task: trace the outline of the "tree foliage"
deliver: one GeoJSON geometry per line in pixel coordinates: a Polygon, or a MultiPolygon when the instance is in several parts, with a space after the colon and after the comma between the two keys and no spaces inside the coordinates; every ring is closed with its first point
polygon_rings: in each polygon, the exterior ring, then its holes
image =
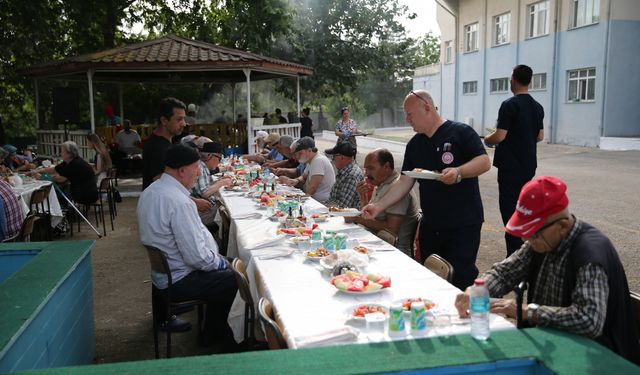
{"type": "MultiPolygon", "coordinates": [[[[302,81],[304,104],[324,105],[330,112],[345,104],[367,113],[382,107],[393,107],[406,89],[413,69],[417,66],[436,61],[439,54],[438,39],[429,34],[417,41],[406,37],[404,28],[398,20],[404,17],[416,17],[395,0],[54,0],[0,0],[0,42],[3,47],[0,52],[0,112],[7,135],[11,137],[32,134],[35,118],[32,82],[20,73],[22,69],[38,63],[61,59],[67,56],[102,50],[164,35],[169,33],[288,60],[311,66],[316,70],[314,75],[302,81]]],[[[142,90],[146,93],[132,100],[155,102],[164,90],[131,85],[127,90],[142,90]]],[[[199,96],[216,94],[221,89],[203,87],[200,93],[190,94],[185,100],[198,100],[199,96]]],[[[294,99],[293,84],[279,86],[280,92],[294,99]]],[[[107,89],[99,94],[98,100],[113,101],[114,97],[107,89]]],[[[50,105],[50,94],[41,94],[43,107],[50,105]]],[[[144,112],[149,103],[136,103],[144,112]]],[[[177,91],[189,93],[189,89],[184,88],[177,91]]]]}

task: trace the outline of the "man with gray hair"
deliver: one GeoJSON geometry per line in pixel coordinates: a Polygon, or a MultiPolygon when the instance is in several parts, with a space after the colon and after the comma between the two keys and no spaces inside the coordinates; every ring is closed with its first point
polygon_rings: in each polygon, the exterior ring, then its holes
{"type": "Polygon", "coordinates": [[[59,184],[63,184],[69,182],[71,186],[71,197],[76,202],[84,204],[90,204],[95,202],[98,198],[98,194],[96,180],[96,176],[92,166],[79,156],[79,149],[75,142],[69,141],[61,143],[61,157],[63,162],[56,166],[46,168],[42,171],[53,175],[53,180],[59,184]]]}

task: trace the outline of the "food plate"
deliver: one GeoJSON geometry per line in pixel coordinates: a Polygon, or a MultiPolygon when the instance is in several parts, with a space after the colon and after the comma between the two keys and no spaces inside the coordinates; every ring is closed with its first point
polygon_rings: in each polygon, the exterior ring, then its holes
{"type": "Polygon", "coordinates": [[[312,260],[314,261],[318,261],[329,255],[329,252],[323,248],[322,248],[317,249],[312,251],[308,251],[304,253],[306,259],[312,260]],[[319,250],[323,253],[320,253],[323,255],[311,255],[313,254],[317,254],[319,250]]]}
{"type": "Polygon", "coordinates": [[[443,175],[442,174],[427,170],[415,171],[403,171],[402,173],[412,178],[419,179],[436,179],[443,175]]]}
{"type": "Polygon", "coordinates": [[[411,303],[410,301],[415,302],[419,302],[417,301],[421,300],[425,302],[425,307],[426,311],[429,311],[434,310],[437,306],[437,304],[431,300],[424,298],[419,297],[415,298],[405,298],[398,300],[394,301],[394,304],[402,304],[404,312],[409,312],[411,303]]]}
{"type": "Polygon", "coordinates": [[[384,313],[384,315],[388,317],[389,311],[387,307],[379,304],[371,303],[365,304],[360,304],[349,307],[346,311],[350,319],[354,320],[363,321],[365,320],[364,314],[372,313],[376,312],[380,312],[384,313]]]}
{"type": "Polygon", "coordinates": [[[359,216],[362,212],[356,209],[350,208],[345,208],[343,209],[339,209],[342,211],[329,211],[329,215],[339,217],[352,217],[359,216]]]}

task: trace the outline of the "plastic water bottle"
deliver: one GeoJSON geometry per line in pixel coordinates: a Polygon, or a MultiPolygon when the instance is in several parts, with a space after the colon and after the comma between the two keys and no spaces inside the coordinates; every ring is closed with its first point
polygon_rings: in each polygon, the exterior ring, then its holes
{"type": "Polygon", "coordinates": [[[270,171],[268,167],[264,167],[263,170],[263,177],[265,180],[269,180],[270,175],[270,171]]]}
{"type": "Polygon", "coordinates": [[[471,324],[471,336],[477,340],[487,340],[490,336],[489,316],[490,308],[490,299],[488,290],[483,279],[476,279],[471,290],[470,302],[471,324]]]}

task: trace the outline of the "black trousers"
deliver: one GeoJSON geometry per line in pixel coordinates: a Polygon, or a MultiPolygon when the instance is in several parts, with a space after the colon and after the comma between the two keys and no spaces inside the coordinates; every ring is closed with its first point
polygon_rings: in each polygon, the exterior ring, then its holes
{"type": "Polygon", "coordinates": [[[430,230],[424,223],[420,226],[421,230],[420,236],[421,262],[422,264],[428,256],[435,253],[441,256],[453,266],[454,270],[454,274],[452,284],[463,291],[469,286],[471,286],[478,275],[478,270],[475,264],[480,243],[481,231],[482,224],[468,226],[446,230],[430,230]]]}
{"type": "Polygon", "coordinates": [[[230,309],[238,289],[234,273],[230,268],[225,270],[211,271],[194,271],[179,281],[174,284],[172,290],[173,298],[177,301],[183,301],[193,299],[202,299],[207,301],[205,317],[205,323],[204,332],[206,336],[223,345],[235,345],[232,331],[227,322],[230,309]]]}
{"type": "MultiPolygon", "coordinates": [[[[519,195],[522,188],[526,183],[532,179],[534,174],[519,174],[514,171],[503,171],[499,169],[497,178],[499,191],[499,207],[503,223],[506,227],[508,221],[515,211],[516,206],[519,195]]],[[[505,240],[507,253],[507,257],[517,250],[522,246],[523,242],[520,238],[511,235],[505,232],[505,240]]]]}

